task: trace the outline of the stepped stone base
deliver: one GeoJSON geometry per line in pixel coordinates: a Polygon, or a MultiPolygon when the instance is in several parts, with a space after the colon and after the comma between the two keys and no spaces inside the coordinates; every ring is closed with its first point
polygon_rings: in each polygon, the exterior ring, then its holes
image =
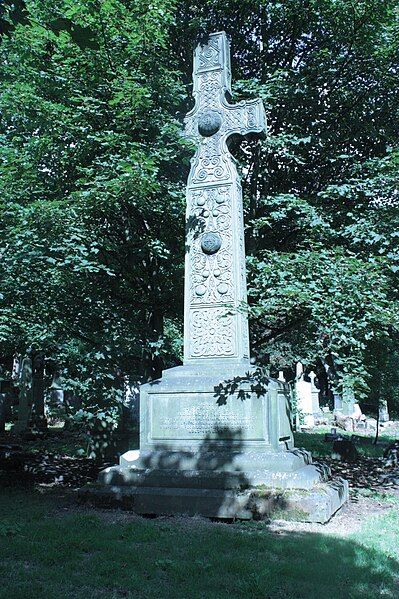
{"type": "Polygon", "coordinates": [[[227,368],[225,362],[212,361],[205,370],[203,366],[184,366],[164,371],[162,379],[140,387],[140,451],[128,451],[120,458],[120,465],[105,469],[100,475],[98,484],[82,488],[80,496],[98,503],[122,505],[140,514],[157,515],[187,514],[228,519],[236,518],[245,519],[279,517],[311,522],[326,522],[348,498],[348,483],[342,480],[332,481],[330,471],[325,465],[313,464],[310,452],[294,448],[290,419],[289,390],[284,383],[270,379],[261,384],[254,377],[248,362],[233,363],[227,368]]]}
{"type": "Polygon", "coordinates": [[[305,522],[326,523],[348,499],[348,482],[342,479],[321,483],[310,490],[291,489],[293,490],[274,489],[261,486],[244,489],[240,489],[235,476],[218,479],[211,476],[206,482],[195,472],[184,478],[185,487],[132,486],[128,485],[105,485],[100,483],[88,485],[79,491],[80,498],[100,506],[121,507],[143,515],[198,515],[223,519],[241,519],[245,520],[282,519],[305,522]],[[208,484],[208,488],[203,488],[203,484],[208,484]],[[226,488],[217,488],[218,484],[226,488]]]}

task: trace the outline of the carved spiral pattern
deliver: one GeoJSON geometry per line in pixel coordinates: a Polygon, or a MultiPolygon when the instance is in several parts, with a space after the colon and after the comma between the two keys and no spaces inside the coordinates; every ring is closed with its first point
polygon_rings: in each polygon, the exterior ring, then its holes
{"type": "Polygon", "coordinates": [[[193,178],[192,180],[194,184],[204,182],[217,181],[230,178],[230,172],[228,166],[229,161],[227,156],[224,156],[221,149],[221,140],[220,131],[211,138],[205,138],[202,143],[195,157],[195,161],[193,165],[193,178]]]}
{"type": "Polygon", "coordinates": [[[207,45],[200,47],[199,52],[199,63],[200,69],[211,68],[219,65],[220,61],[220,53],[219,38],[211,38],[207,45]]]}

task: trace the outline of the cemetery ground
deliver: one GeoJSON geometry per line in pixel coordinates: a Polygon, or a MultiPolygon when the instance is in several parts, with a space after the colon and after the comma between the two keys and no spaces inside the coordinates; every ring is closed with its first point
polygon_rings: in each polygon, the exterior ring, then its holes
{"type": "MultiPolygon", "coordinates": [[[[23,463],[0,471],[0,598],[113,598],[117,597],[207,599],[230,597],[279,598],[316,598],[399,597],[399,491],[396,478],[399,472],[382,468],[382,446],[359,445],[359,458],[355,463],[335,462],[330,458],[331,444],[324,443],[324,432],[297,434],[296,445],[311,449],[315,457],[327,460],[335,474],[346,476],[350,480],[351,501],[326,525],[285,522],[220,522],[197,518],[145,518],[116,509],[99,509],[76,501],[76,489],[86,482],[95,479],[102,465],[75,455],[80,439],[72,433],[67,436],[55,431],[48,439],[26,441],[23,445],[23,463]]],[[[14,440],[6,435],[0,442],[14,440]]]]}

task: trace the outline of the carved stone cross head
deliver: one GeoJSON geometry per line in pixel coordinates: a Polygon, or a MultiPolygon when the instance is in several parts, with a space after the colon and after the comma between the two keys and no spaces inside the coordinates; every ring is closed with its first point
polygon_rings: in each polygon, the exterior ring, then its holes
{"type": "Polygon", "coordinates": [[[251,133],[263,134],[266,129],[266,119],[263,104],[260,99],[242,101],[235,105],[229,103],[225,94],[231,94],[231,73],[229,44],[225,32],[218,32],[210,35],[208,41],[205,45],[198,45],[194,53],[193,86],[193,93],[195,100],[195,106],[188,114],[185,120],[187,136],[198,142],[214,136],[221,143],[225,142],[231,135],[238,134],[245,136],[251,133]]]}
{"type": "Polygon", "coordinates": [[[215,359],[249,365],[249,339],[247,314],[241,308],[246,305],[246,280],[242,193],[238,173],[226,142],[233,135],[261,134],[265,131],[266,123],[264,108],[261,99],[240,102],[235,105],[229,103],[227,97],[231,90],[230,50],[225,32],[219,32],[210,35],[206,44],[199,45],[195,50],[193,76],[195,105],[186,118],[186,134],[197,143],[196,151],[192,161],[187,187],[187,225],[185,281],[185,315],[184,364],[207,361],[213,363],[215,359]]]}

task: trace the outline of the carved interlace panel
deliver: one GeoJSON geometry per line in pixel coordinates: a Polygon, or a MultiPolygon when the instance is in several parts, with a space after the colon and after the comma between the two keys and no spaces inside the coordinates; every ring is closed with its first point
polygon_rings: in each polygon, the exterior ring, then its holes
{"type": "Polygon", "coordinates": [[[190,342],[190,353],[192,357],[229,357],[234,356],[235,352],[234,333],[234,321],[232,315],[226,315],[226,310],[222,308],[213,308],[206,310],[193,310],[191,313],[190,329],[192,334],[190,342]]]}
{"type": "Polygon", "coordinates": [[[220,61],[221,41],[219,37],[211,37],[207,45],[201,46],[197,49],[198,61],[199,70],[212,68],[216,66],[222,66],[220,61]]]}
{"type": "Polygon", "coordinates": [[[220,149],[221,143],[220,134],[217,134],[212,137],[206,138],[201,145],[194,159],[192,170],[192,183],[195,184],[217,182],[221,182],[231,180],[231,168],[230,170],[231,161],[226,154],[223,154],[220,149]]]}
{"type": "Polygon", "coordinates": [[[262,132],[265,128],[265,116],[261,100],[242,101],[236,105],[229,104],[226,99],[226,92],[230,92],[230,70],[229,47],[224,32],[210,35],[206,44],[198,46],[194,60],[194,89],[195,105],[186,118],[186,135],[195,141],[197,149],[192,161],[187,191],[187,236],[185,330],[185,359],[221,357],[248,357],[248,325],[246,315],[237,310],[246,298],[246,278],[241,186],[237,180],[237,172],[226,142],[230,135],[262,132]],[[229,315],[225,316],[227,311],[225,306],[229,306],[229,315]]]}

